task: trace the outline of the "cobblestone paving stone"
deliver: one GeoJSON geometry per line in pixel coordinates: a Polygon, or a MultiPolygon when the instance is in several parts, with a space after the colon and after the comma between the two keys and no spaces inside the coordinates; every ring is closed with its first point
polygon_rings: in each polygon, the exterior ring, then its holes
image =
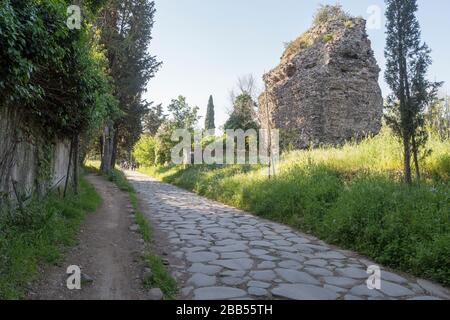
{"type": "Polygon", "coordinates": [[[147,205],[146,214],[153,226],[167,238],[167,247],[163,251],[169,256],[175,257],[183,263],[170,266],[180,286],[180,298],[185,299],[321,299],[362,300],[383,299],[408,299],[413,300],[450,299],[449,290],[433,283],[406,275],[400,275],[381,267],[381,290],[369,290],[365,282],[369,276],[366,272],[368,266],[377,264],[352,252],[333,247],[314,237],[295,231],[289,227],[257,217],[232,207],[210,200],[174,186],[159,182],[147,176],[134,172],[127,172],[128,177],[139,194],[139,198],[147,205]]]}

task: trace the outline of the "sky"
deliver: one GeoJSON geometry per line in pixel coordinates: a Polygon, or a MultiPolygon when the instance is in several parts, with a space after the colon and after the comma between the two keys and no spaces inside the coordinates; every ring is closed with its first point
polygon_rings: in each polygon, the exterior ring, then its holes
{"type": "MultiPolygon", "coordinates": [[[[263,88],[262,75],[277,66],[284,49],[284,43],[296,38],[311,26],[313,17],[320,4],[336,4],[337,1],[291,0],[155,0],[157,10],[150,52],[163,62],[162,68],[149,83],[145,99],[166,105],[180,95],[184,95],[190,105],[199,107],[201,116],[200,125],[203,125],[209,96],[213,94],[216,117],[216,127],[223,125],[228,117],[228,113],[231,108],[230,92],[235,86],[239,77],[252,74],[258,82],[259,88],[263,88]]],[[[418,15],[422,30],[422,37],[432,50],[433,63],[429,72],[430,80],[445,81],[442,94],[450,92],[450,43],[449,39],[450,27],[450,0],[418,0],[419,8],[418,15]]],[[[380,84],[384,97],[390,92],[383,78],[385,61],[384,57],[385,35],[384,0],[342,0],[338,1],[348,13],[370,20],[376,16],[376,11],[368,12],[370,7],[377,6],[381,13],[381,28],[370,26],[368,33],[378,63],[382,71],[380,75],[380,84]]]]}

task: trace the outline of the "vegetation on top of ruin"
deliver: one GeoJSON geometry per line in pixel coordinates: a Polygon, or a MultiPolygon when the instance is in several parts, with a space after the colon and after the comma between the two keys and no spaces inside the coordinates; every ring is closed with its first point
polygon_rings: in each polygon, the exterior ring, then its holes
{"type": "MultiPolygon", "coordinates": [[[[313,19],[313,27],[328,23],[332,21],[342,21],[345,27],[352,28],[356,25],[353,21],[355,18],[343,10],[341,5],[321,5],[315,15],[313,19]]],[[[304,33],[294,40],[286,44],[285,50],[282,56],[282,60],[287,59],[291,57],[295,54],[300,51],[308,48],[315,44],[318,39],[322,39],[326,42],[333,40],[335,38],[328,35],[324,37],[318,37],[312,33],[310,29],[304,33]]]]}
{"type": "Polygon", "coordinates": [[[315,26],[327,23],[331,21],[339,20],[345,22],[354,19],[350,14],[344,11],[341,5],[337,4],[338,5],[321,5],[316,13],[314,17],[313,24],[315,26]]]}

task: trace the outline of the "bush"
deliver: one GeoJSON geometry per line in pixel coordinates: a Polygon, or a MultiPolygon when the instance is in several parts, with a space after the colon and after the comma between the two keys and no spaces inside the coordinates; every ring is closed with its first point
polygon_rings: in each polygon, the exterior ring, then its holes
{"type": "Polygon", "coordinates": [[[448,270],[450,263],[450,255],[440,255],[448,251],[450,228],[450,198],[449,185],[439,185],[432,187],[425,185],[417,185],[408,187],[381,176],[361,176],[344,190],[325,218],[320,234],[328,240],[356,250],[371,257],[384,264],[406,271],[431,276],[442,283],[449,284],[450,280],[448,270]]]}
{"type": "Polygon", "coordinates": [[[314,17],[314,25],[317,25],[326,23],[335,20],[347,21],[352,18],[350,15],[343,10],[341,5],[321,5],[314,17]]]}
{"type": "Polygon", "coordinates": [[[298,52],[302,50],[306,49],[312,46],[315,42],[315,40],[313,36],[310,32],[305,32],[295,40],[288,43],[282,57],[282,59],[286,59],[292,56],[298,52]]]}
{"type": "MultiPolygon", "coordinates": [[[[354,24],[353,19],[349,14],[342,10],[342,6],[338,5],[322,5],[319,9],[314,17],[314,21],[313,22],[314,26],[327,23],[331,21],[338,20],[343,22],[347,28],[353,28],[355,24],[354,24]]],[[[285,50],[283,54],[282,59],[288,59],[296,53],[300,51],[308,48],[314,45],[317,39],[315,37],[310,31],[307,31],[293,41],[289,42],[286,46],[285,50]]],[[[332,41],[334,39],[334,35],[330,34],[326,34],[321,38],[326,42],[332,41]]]]}
{"type": "Polygon", "coordinates": [[[335,38],[336,37],[335,34],[326,34],[323,38],[324,41],[327,42],[333,41],[335,38]]]}
{"type": "Polygon", "coordinates": [[[119,189],[123,191],[129,192],[133,191],[133,188],[126,178],[125,174],[120,170],[116,169],[111,169],[106,175],[107,179],[112,182],[116,184],[119,189]]]}
{"type": "Polygon", "coordinates": [[[142,135],[136,144],[133,150],[133,155],[138,163],[141,165],[148,167],[156,165],[156,151],[157,141],[152,136],[146,135],[142,135]]]}

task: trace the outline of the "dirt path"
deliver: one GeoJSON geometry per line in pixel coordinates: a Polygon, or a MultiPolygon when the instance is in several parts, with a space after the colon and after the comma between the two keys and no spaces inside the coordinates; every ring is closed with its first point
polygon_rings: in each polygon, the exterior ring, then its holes
{"type": "Polygon", "coordinates": [[[139,195],[141,208],[151,222],[158,247],[161,252],[165,252],[173,274],[177,278],[180,289],[180,297],[186,299],[293,299],[297,300],[312,299],[365,299],[450,299],[450,294],[446,289],[436,284],[378,266],[381,273],[381,285],[379,289],[370,290],[367,285],[368,267],[377,264],[355,253],[332,246],[316,238],[296,231],[286,226],[257,217],[245,212],[205,198],[171,185],[159,182],[147,176],[134,172],[127,172],[127,176],[134,186],[139,195]]]}
{"type": "Polygon", "coordinates": [[[83,225],[78,237],[79,244],[69,252],[64,262],[59,266],[52,267],[44,272],[42,280],[35,284],[29,299],[65,299],[88,300],[92,299],[111,300],[148,299],[143,289],[141,276],[143,268],[141,256],[143,248],[140,236],[129,229],[133,222],[132,211],[129,203],[127,194],[121,191],[112,183],[99,176],[91,175],[87,178],[94,186],[103,200],[102,204],[96,213],[90,214],[83,225]],[[66,271],[69,265],[78,265],[84,273],[94,280],[90,283],[82,283],[82,290],[68,290],[66,284],[67,276],[66,271]]]}

